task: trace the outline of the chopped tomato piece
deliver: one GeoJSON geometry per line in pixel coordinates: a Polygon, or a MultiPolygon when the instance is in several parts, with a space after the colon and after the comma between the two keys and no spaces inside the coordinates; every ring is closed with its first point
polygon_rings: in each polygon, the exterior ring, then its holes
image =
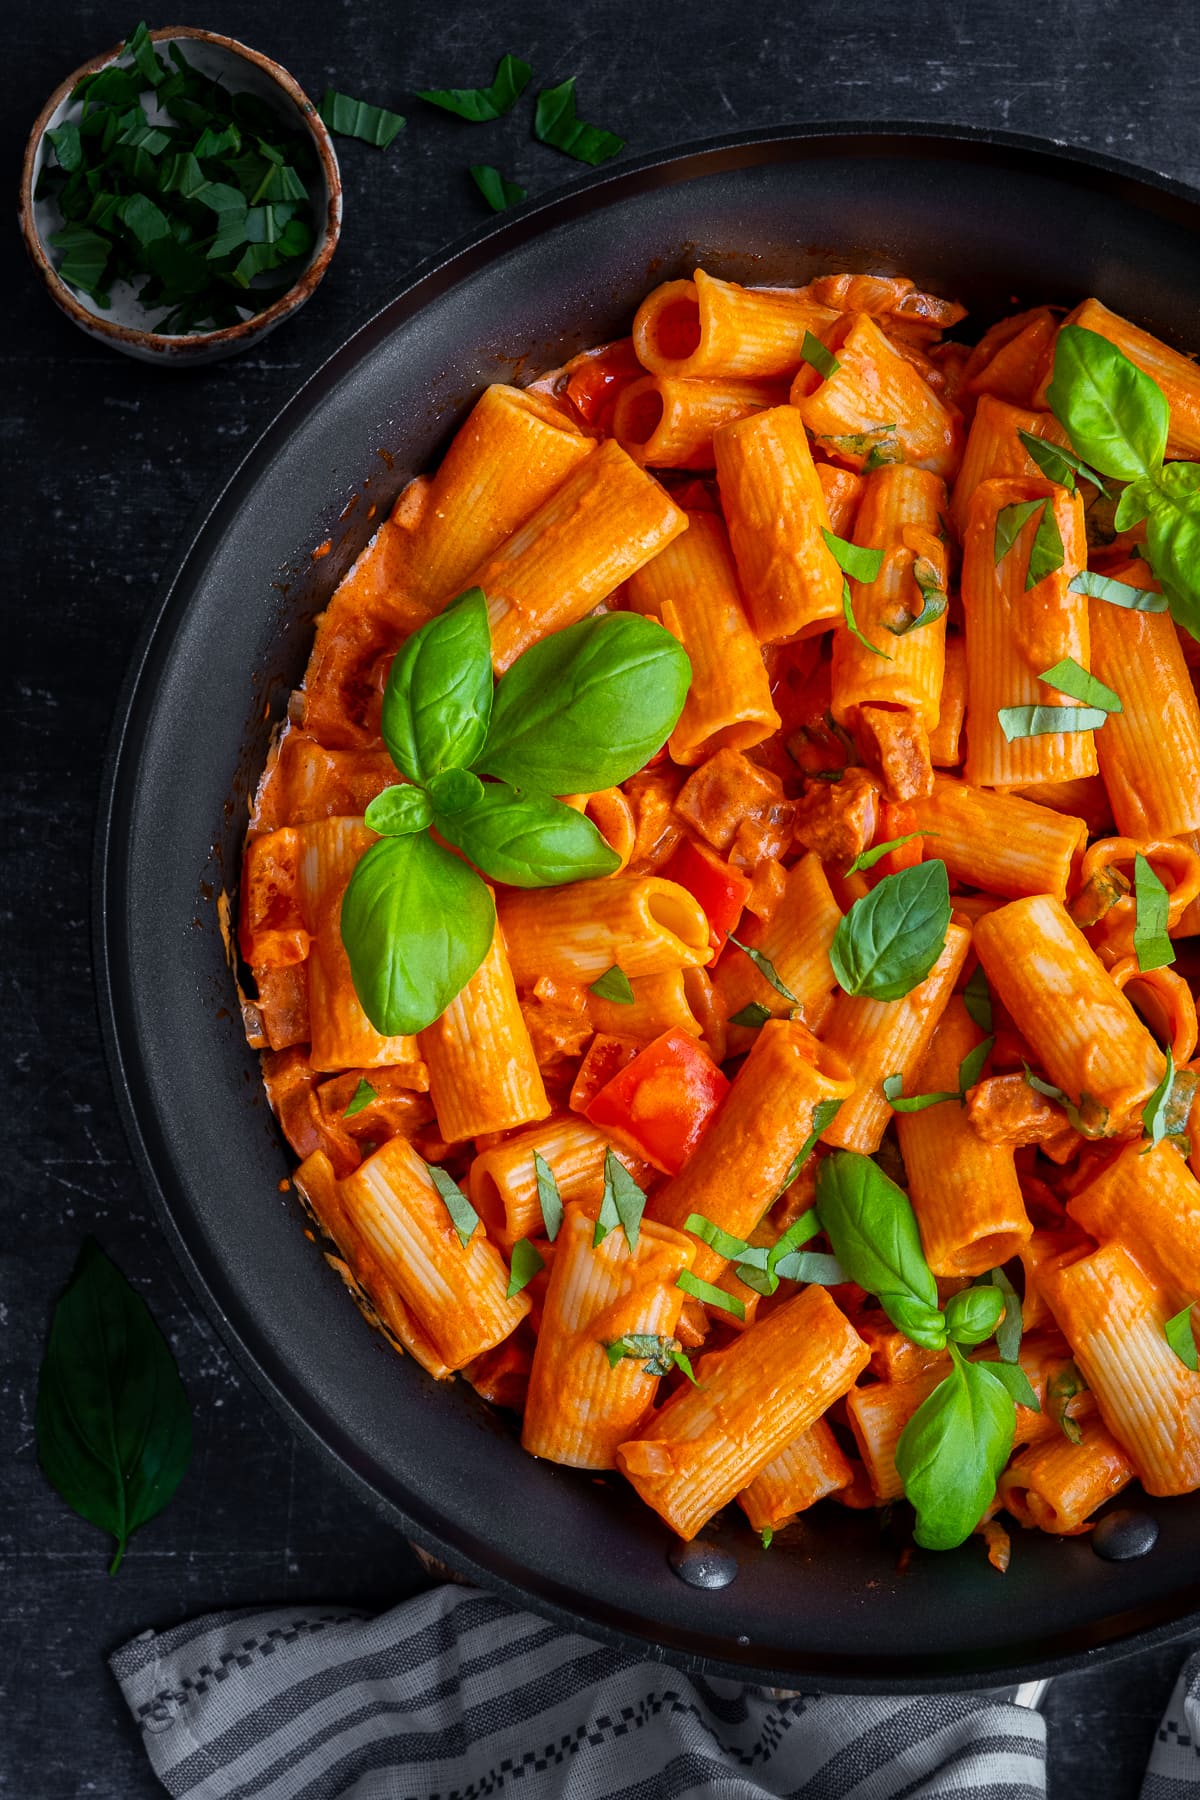
{"type": "Polygon", "coordinates": [[[626,338],[608,344],[595,353],[588,353],[576,358],[568,366],[566,396],[586,423],[593,426],[606,427],[616,400],[623,388],[646,373],[634,354],[632,339],[626,338]]]}
{"type": "Polygon", "coordinates": [[[695,1039],[676,1027],[653,1041],[595,1095],[584,1111],[591,1122],[629,1144],[656,1167],[669,1175],[677,1174],[693,1152],[730,1087],[730,1082],[695,1039]]]}
{"type": "Polygon", "coordinates": [[[685,888],[700,904],[707,916],[710,928],[710,943],[715,953],[720,953],[729,934],[738,924],[753,885],[745,876],[732,868],[707,847],[686,839],[662,868],[662,877],[685,888]]]}
{"type": "MultiPolygon", "coordinates": [[[[890,842],[916,832],[918,827],[917,817],[914,809],[910,804],[882,799],[879,808],[879,820],[874,844],[890,842]]],[[[872,876],[877,880],[916,865],[924,858],[924,840],[918,835],[909,842],[888,853],[873,867],[872,876]]]]}

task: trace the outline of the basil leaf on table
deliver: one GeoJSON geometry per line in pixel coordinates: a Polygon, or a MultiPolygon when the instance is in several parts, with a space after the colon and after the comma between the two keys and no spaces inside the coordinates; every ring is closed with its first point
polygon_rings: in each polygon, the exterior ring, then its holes
{"type": "Polygon", "coordinates": [[[560,1192],[553,1171],[536,1150],[533,1155],[533,1160],[539,1203],[547,1238],[552,1242],[556,1240],[563,1221],[564,1211],[560,1192]]]}
{"type": "Polygon", "coordinates": [[[1107,713],[1121,713],[1123,709],[1119,696],[1103,682],[1086,670],[1073,658],[1068,657],[1038,675],[1038,679],[1088,706],[1097,708],[1107,713]]]}
{"type": "Polygon", "coordinates": [[[1140,588],[1085,569],[1068,584],[1068,591],[1099,599],[1126,609],[1151,613],[1162,613],[1168,610],[1167,595],[1154,590],[1140,588]]]}
{"type": "Polygon", "coordinates": [[[1103,474],[1130,481],[1154,473],[1163,462],[1169,426],[1169,404],[1156,383],[1103,336],[1076,325],[1063,325],[1056,337],[1052,377],[1046,395],[1048,405],[1067,433],[1072,448],[1103,474]]]}
{"type": "Polygon", "coordinates": [[[419,98],[469,122],[492,122],[507,113],[521,96],[532,75],[531,66],[512,54],[506,54],[500,59],[493,82],[487,87],[445,90],[417,90],[419,98]]]}
{"type": "Polygon", "coordinates": [[[635,997],[629,977],[616,965],[614,965],[589,985],[589,992],[601,999],[620,1005],[630,1005],[634,1003],[635,997]]]}
{"type": "Polygon", "coordinates": [[[959,1344],[972,1345],[981,1344],[994,1335],[1005,1307],[1005,1299],[1000,1290],[992,1286],[977,1286],[973,1285],[952,1295],[945,1305],[945,1325],[947,1338],[959,1344]]]}
{"type": "Polygon", "coordinates": [[[939,1312],[936,1282],[925,1258],[915,1215],[909,1198],[867,1155],[838,1149],[821,1161],[817,1178],[816,1214],[839,1263],[850,1279],[878,1298],[891,1321],[913,1341],[931,1348],[942,1348],[946,1340],[945,1322],[939,1312]]]}
{"type": "Polygon", "coordinates": [[[470,165],[469,172],[478,190],[492,211],[499,213],[524,201],[527,197],[527,189],[506,179],[498,169],[490,165],[470,165]]]}
{"type": "Polygon", "coordinates": [[[953,1343],[949,1346],[954,1367],[903,1428],[894,1457],[906,1496],[916,1509],[915,1541],[924,1548],[947,1551],[963,1543],[979,1523],[995,1494],[997,1481],[1012,1451],[1015,1428],[1015,1407],[1011,1395],[986,1363],[969,1363],[953,1343]]]}
{"type": "Polygon", "coordinates": [[[142,1299],[93,1239],[86,1239],[66,1288],[54,1310],[38,1382],[36,1424],[38,1459],[49,1482],[76,1513],[115,1537],[117,1548],[108,1572],[116,1574],[130,1537],[169,1502],[186,1470],[192,1451],[191,1409],[171,1350],[142,1299]]]}
{"type": "Polygon", "coordinates": [[[373,1027],[386,1036],[415,1033],[433,1022],[469,980],[489,952],[495,929],[495,907],[487,885],[458,859],[424,833],[384,839],[371,846],[354,868],[341,907],[341,933],[358,999],[373,1027]]]}
{"type": "Polygon", "coordinates": [[[327,88],[317,110],[327,129],[336,135],[357,139],[380,149],[386,149],[406,123],[403,116],[327,88]]]}
{"type": "Polygon", "coordinates": [[[908,994],[931,973],[944,949],[951,916],[947,868],[943,861],[934,858],[884,878],[871,892],[854,903],[837,927],[829,955],[835,974],[845,993],[892,1002],[908,994]]]}
{"type": "Polygon", "coordinates": [[[461,812],[436,816],[437,829],[446,840],[464,853],[487,877],[514,887],[539,888],[609,875],[620,867],[620,859],[586,815],[535,789],[521,789],[500,781],[485,785],[477,802],[461,812]]]}
{"type": "Polygon", "coordinates": [[[421,787],[405,784],[396,784],[385,789],[371,800],[364,813],[364,823],[372,830],[386,837],[404,836],[427,829],[433,818],[433,809],[429,797],[421,787]]]}
{"type": "Polygon", "coordinates": [[[1169,898],[1166,888],[1141,851],[1135,853],[1134,868],[1135,923],[1133,935],[1133,945],[1139,970],[1146,972],[1175,963],[1176,954],[1169,935],[1169,898]]]}
{"type": "Polygon", "coordinates": [[[656,621],[635,614],[619,613],[581,621],[538,642],[517,659],[497,683],[486,741],[472,758],[475,769],[519,785],[530,783],[554,795],[586,793],[620,783],[639,770],[662,747],[680,716],[691,679],[691,665],[680,643],[656,621]]]}
{"type": "Polygon", "coordinates": [[[414,782],[427,783],[441,771],[470,765],[485,746],[493,704],[493,679],[487,605],[481,589],[471,589],[443,612],[411,635],[402,645],[393,660],[383,699],[381,729],[386,746],[399,769],[414,782]]]}
{"type": "Polygon", "coordinates": [[[596,166],[618,154],[624,147],[624,140],[607,131],[582,122],[576,117],[574,92],[576,77],[570,77],[556,87],[542,90],[538,96],[535,109],[534,134],[537,139],[591,166],[596,166]]]}

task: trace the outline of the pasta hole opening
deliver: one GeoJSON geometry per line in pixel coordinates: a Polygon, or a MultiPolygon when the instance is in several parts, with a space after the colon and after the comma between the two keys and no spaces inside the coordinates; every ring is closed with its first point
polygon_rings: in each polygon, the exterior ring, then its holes
{"type": "Polygon", "coordinates": [[[653,323],[653,347],[656,354],[664,360],[683,362],[693,355],[701,343],[702,331],[699,303],[696,298],[681,297],[667,303],[657,314],[653,323]]]}
{"type": "Polygon", "coordinates": [[[503,1242],[506,1238],[507,1214],[501,1189],[494,1176],[477,1162],[473,1170],[470,1185],[470,1199],[481,1219],[488,1238],[495,1242],[503,1242]]]}
{"type": "Polygon", "coordinates": [[[700,950],[708,947],[708,926],[707,919],[698,903],[683,889],[668,883],[664,884],[650,893],[647,900],[647,912],[650,922],[676,937],[689,948],[700,950]]]}
{"type": "Polygon", "coordinates": [[[620,437],[627,443],[643,447],[649,444],[662,422],[665,408],[662,395],[656,388],[648,386],[635,394],[631,391],[620,415],[620,437]]]}

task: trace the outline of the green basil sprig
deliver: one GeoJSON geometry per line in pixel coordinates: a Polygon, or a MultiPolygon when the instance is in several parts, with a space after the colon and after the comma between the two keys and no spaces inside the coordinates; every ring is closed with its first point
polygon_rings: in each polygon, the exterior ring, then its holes
{"type": "Polygon", "coordinates": [[[1053,442],[1019,429],[1018,438],[1035,464],[1048,478],[1071,492],[1075,492],[1077,475],[1095,486],[1101,495],[1108,498],[1108,492],[1100,476],[1071,451],[1053,442]]]}
{"type": "Polygon", "coordinates": [[[939,1309],[936,1282],[925,1259],[915,1215],[908,1197],[870,1158],[855,1152],[838,1150],[825,1157],[818,1170],[816,1211],[822,1228],[848,1278],[876,1296],[894,1325],[922,1347],[941,1350],[946,1344],[946,1322],[939,1309]]]}
{"type": "Polygon", "coordinates": [[[521,1293],[545,1266],[544,1260],[534,1244],[527,1237],[514,1242],[510,1263],[510,1277],[506,1290],[506,1298],[512,1298],[521,1293]]]}
{"type": "Polygon", "coordinates": [[[915,1413],[900,1435],[894,1459],[907,1497],[916,1509],[915,1541],[926,1549],[945,1550],[957,1547],[975,1530],[995,1493],[997,1481],[1011,1454],[1015,1432],[1014,1400],[992,1363],[968,1361],[954,1342],[949,1343],[952,1370],[915,1413]]]}
{"type": "Polygon", "coordinates": [[[38,1458],[46,1477],[73,1510],[117,1539],[110,1573],[118,1571],[130,1536],[168,1504],[188,1466],[192,1447],[191,1409],[171,1350],[141,1298],[94,1240],[86,1239],[68,1284],[54,1311],[38,1384],[36,1422],[38,1458]]]}
{"type": "Polygon", "coordinates": [[[615,1368],[622,1359],[645,1359],[642,1372],[657,1377],[669,1374],[672,1368],[677,1368],[695,1385],[699,1385],[690,1360],[677,1338],[652,1334],[630,1333],[614,1341],[603,1343],[610,1367],[615,1368]]]}
{"type": "Polygon", "coordinates": [[[610,1231],[619,1227],[624,1231],[629,1251],[636,1252],[646,1200],[645,1194],[610,1148],[605,1151],[603,1196],[593,1235],[593,1247],[598,1247],[610,1231]]]}
{"type": "Polygon", "coordinates": [[[867,895],[855,902],[839,924],[829,953],[834,972],[845,993],[891,1002],[908,994],[930,974],[944,948],[951,917],[947,868],[941,859],[931,859],[884,878],[867,895]]]}
{"type": "Polygon", "coordinates": [[[676,639],[655,621],[625,613],[587,620],[535,645],[494,683],[486,597],[473,588],[409,638],[394,658],[384,696],[381,727],[386,746],[405,780],[371,800],[364,821],[382,836],[356,864],[342,904],[341,931],[359,1001],[374,1027],[388,1036],[419,1031],[436,1019],[484,961],[495,931],[495,903],[476,869],[494,881],[517,887],[543,887],[612,874],[620,863],[591,820],[554,796],[593,791],[625,779],[662,746],[681,711],[690,681],[690,662],[676,639]],[[430,836],[430,826],[474,864],[473,869],[430,836]]]}
{"type": "Polygon", "coordinates": [[[1102,473],[1130,483],[1119,500],[1113,523],[1122,532],[1145,518],[1147,561],[1165,592],[1174,620],[1194,637],[1200,637],[1200,465],[1184,462],[1164,463],[1170,420],[1169,404],[1157,383],[1103,336],[1076,325],[1061,327],[1056,342],[1053,373],[1046,401],[1067,433],[1073,450],[1102,473]]]}
{"type": "Polygon", "coordinates": [[[1133,944],[1139,970],[1145,972],[1173,964],[1177,957],[1169,935],[1169,898],[1165,886],[1143,854],[1137,851],[1134,863],[1135,920],[1133,944]]]}

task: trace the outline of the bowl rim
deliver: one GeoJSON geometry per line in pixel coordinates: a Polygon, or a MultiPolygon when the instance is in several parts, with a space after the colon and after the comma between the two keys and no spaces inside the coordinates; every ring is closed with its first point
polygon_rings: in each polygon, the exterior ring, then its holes
{"type": "MultiPolygon", "coordinates": [[[[256,462],[270,460],[272,442],[309,413],[323,377],[336,381],[339,366],[388,314],[405,321],[509,246],[515,247],[598,204],[618,201],[657,169],[664,186],[688,182],[721,154],[720,171],[736,168],[741,150],[750,168],[772,144],[783,152],[810,145],[852,155],[856,140],[866,140],[863,154],[879,154],[881,144],[956,145],[981,156],[998,151],[1112,183],[1130,184],[1139,203],[1169,218],[1186,208],[1191,229],[1200,233],[1200,188],[1118,158],[1033,135],[967,125],[859,119],[779,125],[669,145],[613,168],[589,173],[472,230],[420,264],[384,303],[371,305],[304,379],[195,510],[156,589],[118,694],[101,777],[94,847],[91,924],[98,1010],[108,1069],[128,1142],[158,1221],[214,1328],[242,1371],[358,1497],[420,1545],[511,1604],[626,1651],[636,1641],[655,1659],[739,1681],[775,1685],[782,1677],[749,1654],[746,1659],[645,1636],[610,1606],[579,1613],[559,1585],[525,1586],[498,1544],[478,1555],[442,1533],[437,1519],[400,1500],[355,1461],[345,1440],[322,1430],[317,1413],[273,1343],[243,1326],[240,1303],[224,1304],[221,1271],[203,1266],[195,1238],[170,1204],[137,1094],[136,1032],[120,993],[119,895],[126,842],[119,832],[123,784],[149,721],[147,682],[162,640],[180,620],[179,593],[210,522],[256,462]]],[[[795,1686],[832,1692],[912,1694],[986,1689],[1077,1670],[1200,1631],[1200,1584],[1181,1580],[1178,1597],[1187,1610],[1165,1615],[1162,1605],[1132,1602],[1062,1636],[1050,1630],[1029,1655],[1017,1643],[986,1652],[984,1661],[960,1667],[887,1667],[870,1655],[830,1671],[795,1667],[795,1686]]]]}
{"type": "Polygon", "coordinates": [[[200,333],[166,334],[123,324],[86,309],[55,268],[36,222],[33,192],[35,161],[52,117],[82,79],[116,62],[124,50],[124,42],[90,58],[59,83],[40,110],[25,144],[19,189],[18,216],[25,247],[55,303],[79,328],[123,347],[153,350],[172,360],[249,342],[287,317],[309,298],[326,272],[339,241],[342,221],[342,182],[333,139],[315,104],[288,70],[268,56],[229,36],[193,26],[164,26],[148,33],[154,43],[184,40],[213,44],[261,70],[295,106],[319,156],[327,197],[316,250],[295,283],[269,307],[234,325],[200,333]]]}

